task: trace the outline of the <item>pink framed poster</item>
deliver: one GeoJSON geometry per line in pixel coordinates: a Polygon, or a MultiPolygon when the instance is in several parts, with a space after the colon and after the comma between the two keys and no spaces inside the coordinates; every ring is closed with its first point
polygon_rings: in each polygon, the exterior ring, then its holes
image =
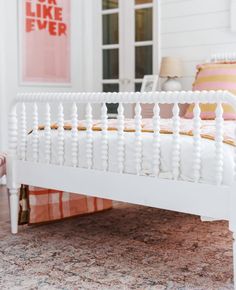
{"type": "Polygon", "coordinates": [[[24,0],[19,2],[23,4],[20,8],[20,15],[19,19],[20,23],[20,38],[21,53],[19,57],[20,59],[20,83],[33,85],[31,83],[40,84],[63,84],[67,85],[71,83],[71,67],[70,44],[70,0],[24,0]]]}

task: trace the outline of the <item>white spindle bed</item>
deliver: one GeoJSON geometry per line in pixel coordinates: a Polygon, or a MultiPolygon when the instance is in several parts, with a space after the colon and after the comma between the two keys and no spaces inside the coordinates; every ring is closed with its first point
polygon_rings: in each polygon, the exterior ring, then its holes
{"type": "MultiPolygon", "coordinates": [[[[224,125],[222,103],[230,103],[236,111],[236,97],[227,91],[205,91],[199,92],[184,91],[178,92],[130,93],[19,93],[12,106],[9,117],[9,150],[7,160],[7,185],[9,189],[10,197],[11,231],[17,234],[18,204],[18,190],[21,183],[35,186],[91,195],[104,198],[155,207],[219,219],[228,220],[230,229],[233,233],[233,238],[236,239],[236,184],[234,180],[230,185],[222,184],[224,158],[223,153],[224,146],[230,146],[223,143],[224,125]],[[200,103],[217,103],[215,126],[216,137],[214,142],[215,158],[215,184],[200,183],[202,142],[201,132],[200,103]],[[193,182],[180,180],[181,144],[179,104],[194,103],[193,138],[193,151],[192,170],[194,178],[193,182]],[[172,131],[172,149],[171,154],[172,180],[160,178],[161,149],[160,118],[160,104],[173,104],[172,131]],[[149,176],[142,173],[143,134],[141,124],[141,107],[143,103],[154,104],[153,128],[152,139],[153,153],[151,162],[152,172],[149,176]],[[124,172],[125,152],[124,114],[126,104],[133,104],[135,108],[134,161],[136,174],[128,174],[124,172]],[[119,103],[118,111],[116,136],[117,154],[117,168],[116,172],[109,170],[109,140],[108,119],[106,103],[119,103]],[[101,104],[101,170],[93,169],[93,163],[94,153],[93,108],[93,104],[101,104]],[[79,118],[77,109],[84,104],[86,108],[85,118],[86,128],[86,168],[80,166],[78,159],[80,148],[78,141],[79,132],[77,128],[79,118]],[[65,149],[64,106],[71,108],[71,130],[66,134],[71,134],[71,166],[65,165],[65,149]],[[57,119],[58,129],[57,155],[58,159],[57,165],[51,162],[52,150],[51,108],[57,106],[58,117],[57,119]],[[32,144],[33,160],[27,160],[27,121],[26,114],[28,105],[33,107],[33,119],[32,144]],[[44,123],[44,163],[39,160],[39,121],[38,106],[43,106],[45,114],[44,123]]],[[[234,267],[236,264],[236,244],[234,240],[234,267]]],[[[236,176],[236,150],[234,156],[234,176],[236,176]]],[[[236,276],[236,266],[233,272],[236,276]]]]}

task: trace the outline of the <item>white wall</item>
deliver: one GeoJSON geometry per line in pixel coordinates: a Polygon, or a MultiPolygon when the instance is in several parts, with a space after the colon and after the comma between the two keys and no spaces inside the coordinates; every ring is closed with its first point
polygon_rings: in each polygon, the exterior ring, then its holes
{"type": "Polygon", "coordinates": [[[178,56],[183,57],[185,69],[185,74],[182,80],[185,89],[191,89],[191,86],[195,72],[195,66],[208,58],[212,53],[223,52],[236,52],[236,33],[230,31],[230,8],[231,0],[162,0],[162,6],[161,32],[162,50],[162,56],[178,56]]]}

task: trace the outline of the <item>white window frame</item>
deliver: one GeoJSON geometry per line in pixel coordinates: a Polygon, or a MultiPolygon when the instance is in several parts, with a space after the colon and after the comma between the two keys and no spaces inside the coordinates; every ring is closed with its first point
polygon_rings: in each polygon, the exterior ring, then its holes
{"type": "MultiPolygon", "coordinates": [[[[90,71],[89,76],[93,76],[93,80],[91,90],[98,91],[102,91],[102,49],[104,47],[102,44],[102,14],[116,13],[121,10],[126,11],[135,11],[132,7],[138,8],[144,8],[153,7],[153,40],[149,43],[153,45],[153,74],[159,74],[161,55],[161,38],[160,36],[161,0],[153,0],[153,3],[147,4],[133,5],[132,1],[120,1],[118,9],[113,9],[105,11],[102,11],[101,4],[101,0],[93,0],[93,29],[94,33],[93,38],[93,53],[94,67],[90,71]],[[132,8],[124,10],[131,4],[132,8]]],[[[119,20],[119,45],[114,45],[114,48],[120,47],[119,54],[119,73],[120,89],[122,92],[122,82],[125,82],[126,91],[131,91],[135,84],[132,82],[142,82],[142,79],[135,79],[134,76],[135,54],[127,54],[126,52],[129,48],[134,46],[135,40],[135,23],[133,20],[125,24],[125,31],[121,31],[124,29],[124,25],[119,20]],[[124,59],[123,63],[120,59],[124,59]],[[133,35],[132,38],[128,36],[133,35]]],[[[111,80],[105,80],[103,83],[115,83],[111,80]]],[[[143,43],[138,43],[135,45],[149,44],[147,41],[143,43]]],[[[126,21],[130,18],[125,16],[126,21]]],[[[136,16],[133,14],[132,19],[136,16]]],[[[90,48],[88,46],[87,52],[90,48]]]]}

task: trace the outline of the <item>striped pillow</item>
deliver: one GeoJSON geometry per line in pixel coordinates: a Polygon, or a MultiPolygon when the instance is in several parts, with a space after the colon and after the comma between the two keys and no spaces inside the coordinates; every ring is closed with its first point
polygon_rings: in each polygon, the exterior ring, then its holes
{"type": "MultiPolygon", "coordinates": [[[[227,90],[231,92],[236,95],[236,63],[205,63],[207,64],[197,65],[197,72],[195,80],[193,84],[193,90],[227,90]]],[[[215,114],[216,104],[201,104],[201,118],[209,120],[211,119],[215,119],[215,114]]],[[[223,104],[224,111],[223,116],[225,120],[236,120],[236,113],[232,107],[227,104],[223,104]]],[[[184,117],[187,118],[193,118],[193,112],[194,104],[191,104],[188,108],[186,113],[184,117]]]]}

